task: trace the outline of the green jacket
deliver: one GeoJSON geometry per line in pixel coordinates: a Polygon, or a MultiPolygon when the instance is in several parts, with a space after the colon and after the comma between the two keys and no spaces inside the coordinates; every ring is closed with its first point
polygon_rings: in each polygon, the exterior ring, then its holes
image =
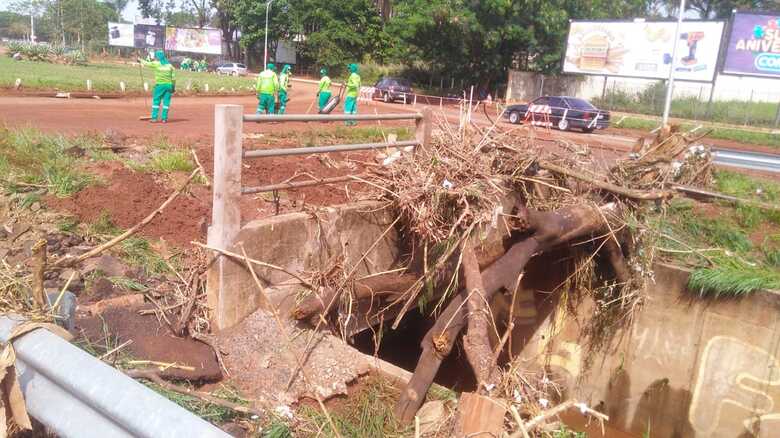
{"type": "Polygon", "coordinates": [[[270,70],[265,70],[259,74],[256,85],[256,91],[261,94],[274,94],[279,91],[280,86],[279,79],[276,73],[270,70]]]}
{"type": "Polygon", "coordinates": [[[361,77],[356,73],[351,73],[348,79],[346,89],[346,97],[358,97],[359,92],[361,85],[361,77]]]}
{"type": "Polygon", "coordinates": [[[141,64],[154,70],[156,84],[175,84],[175,67],[171,64],[167,64],[163,65],[158,61],[149,61],[141,60],[141,64]]]}
{"type": "Polygon", "coordinates": [[[282,91],[287,92],[289,86],[290,74],[288,73],[282,73],[279,77],[279,89],[282,91]]]}
{"type": "Polygon", "coordinates": [[[319,82],[319,86],[318,93],[323,92],[330,92],[331,83],[331,79],[327,76],[323,76],[319,82]]]}

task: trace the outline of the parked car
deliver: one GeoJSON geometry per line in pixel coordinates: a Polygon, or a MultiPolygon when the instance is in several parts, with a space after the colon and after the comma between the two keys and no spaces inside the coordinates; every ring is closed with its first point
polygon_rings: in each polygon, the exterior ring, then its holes
{"type": "Polygon", "coordinates": [[[404,101],[406,96],[406,101],[410,103],[413,93],[410,81],[402,78],[385,77],[379,80],[374,86],[374,93],[372,98],[376,99],[380,99],[387,103],[393,102],[397,100],[404,101]]]}
{"type": "Polygon", "coordinates": [[[563,131],[574,129],[579,129],[586,133],[590,133],[597,129],[605,129],[609,127],[610,113],[605,110],[600,110],[585,99],[566,96],[542,96],[527,104],[510,105],[503,115],[510,123],[517,124],[527,121],[535,125],[544,125],[558,128],[563,131]]]}
{"type": "Polygon", "coordinates": [[[217,66],[215,70],[217,74],[224,75],[243,76],[247,75],[247,69],[246,65],[239,63],[222,63],[217,66]]]}

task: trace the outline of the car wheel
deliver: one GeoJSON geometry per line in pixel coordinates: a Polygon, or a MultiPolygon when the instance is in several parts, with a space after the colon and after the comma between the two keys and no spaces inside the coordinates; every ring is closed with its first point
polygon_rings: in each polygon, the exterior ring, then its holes
{"type": "Polygon", "coordinates": [[[594,128],[584,128],[581,130],[585,133],[589,133],[588,134],[593,132],[594,130],[594,128]]]}
{"type": "Polygon", "coordinates": [[[564,119],[561,119],[558,124],[558,129],[562,131],[567,131],[569,128],[569,124],[568,120],[564,119]]]}
{"type": "Polygon", "coordinates": [[[510,123],[514,124],[518,124],[520,121],[520,113],[515,111],[514,111],[509,114],[509,119],[510,123]]]}
{"type": "Polygon", "coordinates": [[[385,92],[383,95],[383,102],[387,103],[391,103],[392,101],[391,97],[390,97],[389,93],[385,92]]]}
{"type": "Polygon", "coordinates": [[[237,71],[234,71],[233,70],[232,75],[237,77],[239,75],[237,71]]]}

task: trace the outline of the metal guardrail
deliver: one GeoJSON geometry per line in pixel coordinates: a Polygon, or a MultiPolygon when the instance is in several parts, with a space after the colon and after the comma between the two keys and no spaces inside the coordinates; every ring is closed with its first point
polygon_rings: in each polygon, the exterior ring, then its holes
{"type": "MultiPolygon", "coordinates": [[[[61,437],[95,438],[136,437],[157,438],[161,437],[182,438],[204,437],[229,438],[228,434],[118,371],[61,338],[44,329],[37,329],[14,339],[13,344],[16,355],[16,368],[20,385],[29,414],[61,437]]],[[[26,320],[13,314],[0,317],[0,341],[7,342],[15,327],[26,320]]]]}
{"type": "Polygon", "coordinates": [[[357,144],[303,147],[244,151],[243,158],[254,158],[301,155],[342,152],[377,149],[384,149],[394,147],[420,146],[419,142],[415,140],[411,141],[372,143],[357,144]]]}
{"type": "Polygon", "coordinates": [[[714,148],[715,157],[714,162],[719,165],[771,172],[780,172],[780,155],[776,155],[763,153],[722,149],[714,148]]]}
{"type": "Polygon", "coordinates": [[[419,113],[397,113],[393,114],[366,114],[362,115],[358,114],[353,115],[345,114],[322,114],[310,115],[304,114],[272,115],[250,114],[243,116],[243,120],[249,122],[323,122],[346,121],[374,121],[407,120],[419,120],[423,118],[423,115],[419,113]]]}

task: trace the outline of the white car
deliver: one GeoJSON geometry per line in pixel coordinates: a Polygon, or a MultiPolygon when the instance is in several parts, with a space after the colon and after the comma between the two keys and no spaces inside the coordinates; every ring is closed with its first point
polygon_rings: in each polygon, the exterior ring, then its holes
{"type": "Polygon", "coordinates": [[[239,63],[224,63],[216,66],[216,73],[220,75],[243,76],[247,75],[247,69],[246,65],[239,63]]]}

